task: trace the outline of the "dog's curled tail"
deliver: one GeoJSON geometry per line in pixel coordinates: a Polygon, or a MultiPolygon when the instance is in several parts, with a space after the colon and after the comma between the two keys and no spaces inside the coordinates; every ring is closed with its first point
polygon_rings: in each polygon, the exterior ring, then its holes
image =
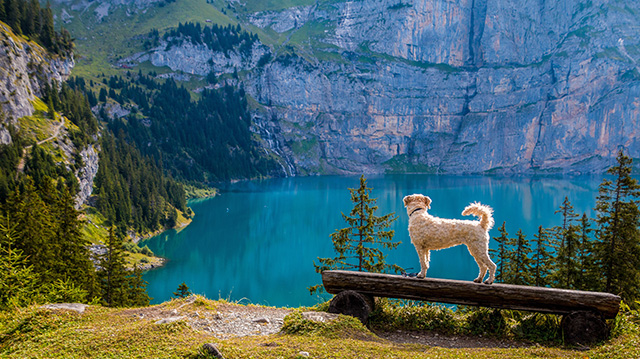
{"type": "Polygon", "coordinates": [[[476,202],[469,205],[463,210],[462,215],[466,216],[469,215],[474,215],[480,218],[480,226],[488,231],[492,228],[494,224],[494,220],[492,215],[494,210],[490,207],[477,202],[476,202]]]}

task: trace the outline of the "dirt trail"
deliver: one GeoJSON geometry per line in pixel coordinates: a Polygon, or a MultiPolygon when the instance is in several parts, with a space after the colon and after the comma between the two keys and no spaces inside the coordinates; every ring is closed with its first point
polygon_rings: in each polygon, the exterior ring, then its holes
{"type": "MultiPolygon", "coordinates": [[[[59,123],[56,123],[53,132],[51,136],[43,140],[37,142],[37,146],[42,144],[50,141],[57,138],[59,136],[61,128],[65,125],[65,117],[61,115],[61,119],[59,123]]],[[[31,144],[23,149],[22,156],[18,164],[17,168],[17,172],[16,176],[24,171],[25,164],[27,152],[31,150],[32,146],[31,144]]]]}

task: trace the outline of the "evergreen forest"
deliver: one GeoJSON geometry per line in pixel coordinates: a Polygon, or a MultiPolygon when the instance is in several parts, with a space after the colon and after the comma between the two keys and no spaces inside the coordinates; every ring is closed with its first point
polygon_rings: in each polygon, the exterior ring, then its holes
{"type": "Polygon", "coordinates": [[[499,235],[492,238],[498,243],[497,248],[489,250],[493,259],[497,265],[497,281],[510,284],[544,286],[569,289],[607,292],[620,295],[627,304],[634,306],[640,297],[640,212],[638,205],[640,198],[640,184],[631,175],[633,161],[620,150],[617,157],[617,164],[606,171],[609,176],[600,183],[595,209],[596,217],[591,219],[585,214],[576,213],[567,197],[555,213],[561,220],[561,225],[550,228],[540,227],[531,240],[519,229],[514,237],[507,233],[504,222],[498,229],[499,235]]]}
{"type": "Polygon", "coordinates": [[[149,156],[160,162],[163,168],[178,180],[210,183],[242,178],[255,178],[269,176],[276,167],[274,160],[264,156],[257,146],[250,131],[251,119],[244,90],[225,85],[215,90],[204,89],[200,94],[198,99],[194,100],[188,90],[171,79],[164,81],[154,79],[152,75],[144,75],[140,72],[136,74],[128,73],[126,77],[113,76],[102,81],[109,89],[102,87],[97,98],[99,102],[115,101],[122,106],[131,107],[131,113],[125,117],[110,120],[106,112],[102,110],[100,117],[109,122],[108,128],[114,133],[123,135],[125,140],[136,145],[143,155],[149,156]]]}
{"type": "Polygon", "coordinates": [[[51,52],[60,55],[69,55],[73,49],[73,42],[70,33],[62,27],[59,32],[55,31],[53,14],[49,1],[43,9],[38,0],[0,0],[0,20],[8,24],[16,34],[26,35],[40,44],[45,48],[51,52]]]}
{"type": "MultiPolygon", "coordinates": [[[[214,24],[211,26],[202,26],[198,23],[187,22],[183,24],[180,22],[177,28],[171,29],[163,34],[163,39],[168,42],[168,47],[181,44],[185,40],[197,45],[204,45],[214,52],[220,52],[227,53],[237,47],[241,53],[249,54],[252,46],[258,39],[257,34],[251,34],[241,29],[240,25],[232,26],[233,25],[221,26],[214,24]]],[[[149,37],[151,39],[157,39],[159,35],[157,31],[151,30],[149,37]]]]}

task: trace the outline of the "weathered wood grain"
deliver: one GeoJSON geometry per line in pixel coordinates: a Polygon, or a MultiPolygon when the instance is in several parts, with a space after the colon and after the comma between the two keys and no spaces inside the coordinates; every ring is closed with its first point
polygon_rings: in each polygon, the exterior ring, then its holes
{"type": "Polygon", "coordinates": [[[352,290],[372,296],[420,300],[434,302],[469,305],[557,314],[566,314],[578,311],[591,311],[600,313],[606,318],[614,318],[618,312],[621,299],[617,295],[606,293],[502,284],[485,285],[467,281],[450,280],[429,278],[421,279],[385,274],[333,270],[322,272],[323,285],[327,292],[335,294],[345,290],[352,290]]]}

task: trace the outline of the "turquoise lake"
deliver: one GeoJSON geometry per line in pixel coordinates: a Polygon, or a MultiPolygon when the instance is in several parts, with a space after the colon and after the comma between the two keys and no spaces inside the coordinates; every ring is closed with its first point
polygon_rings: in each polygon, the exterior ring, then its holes
{"type": "MultiPolygon", "coordinates": [[[[316,177],[299,177],[234,183],[223,189],[220,195],[213,198],[189,202],[196,215],[191,224],[179,232],[169,231],[145,241],[156,255],[169,259],[165,266],[144,273],[153,304],[169,300],[180,283],[185,282],[192,292],[213,299],[220,298],[263,305],[296,307],[313,305],[327,298],[310,295],[306,287],[321,283],[321,276],[314,271],[313,262],[318,257],[334,257],[330,233],[346,226],[340,212],[349,213],[352,208],[348,188],[359,187],[359,177],[320,176],[316,177]]],[[[388,252],[387,262],[398,264],[410,272],[419,272],[418,258],[408,236],[408,218],[401,199],[406,195],[420,192],[432,198],[431,214],[438,217],[476,219],[460,216],[464,207],[471,202],[478,201],[493,207],[496,224],[489,235],[498,236],[498,228],[505,220],[507,231],[513,236],[520,227],[531,240],[539,225],[550,227],[561,223],[560,215],[554,213],[567,195],[577,213],[585,212],[592,218],[600,177],[550,178],[511,178],[426,175],[387,175],[367,178],[368,184],[379,207],[377,215],[395,212],[398,218],[394,225],[395,239],[403,242],[397,249],[388,252]]],[[[467,280],[473,280],[477,275],[477,266],[464,245],[432,252],[428,277],[467,280]]],[[[491,247],[496,248],[492,239],[491,247]]]]}

